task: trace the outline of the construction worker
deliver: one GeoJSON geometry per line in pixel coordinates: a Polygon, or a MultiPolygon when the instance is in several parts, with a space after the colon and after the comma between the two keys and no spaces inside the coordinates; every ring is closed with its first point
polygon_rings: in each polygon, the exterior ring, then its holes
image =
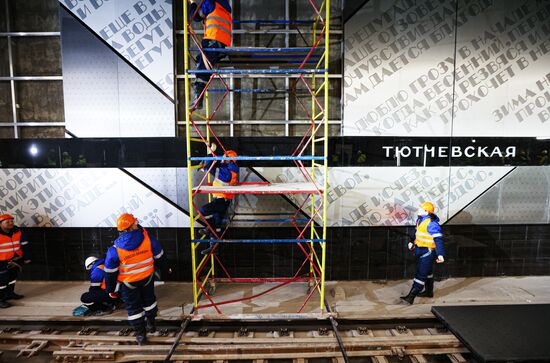
{"type": "Polygon", "coordinates": [[[405,296],[401,296],[401,299],[409,304],[413,304],[415,297],[433,297],[434,280],[433,279],[433,271],[434,261],[438,263],[444,263],[444,248],[442,231],[439,222],[439,218],[434,214],[435,208],[431,202],[423,202],[418,209],[418,217],[416,223],[416,232],[414,240],[408,243],[408,249],[413,252],[416,258],[416,270],[411,291],[405,296]]]}
{"type": "MultiPolygon", "coordinates": [[[[203,49],[219,48],[221,51],[205,51],[197,55],[196,61],[198,70],[212,69],[207,63],[209,62],[213,68],[225,55],[223,49],[230,46],[232,41],[232,10],[228,0],[197,0],[190,0],[190,4],[188,9],[190,21],[204,22],[204,35],[201,44],[203,49]]],[[[196,108],[202,108],[204,97],[200,96],[209,80],[211,75],[210,73],[198,73],[194,86],[194,99],[191,104],[192,106],[196,104],[196,108]]]]}
{"type": "Polygon", "coordinates": [[[7,300],[15,300],[23,298],[25,296],[15,293],[14,289],[18,274],[22,268],[22,264],[27,264],[31,262],[30,257],[30,253],[27,239],[18,226],[14,225],[14,217],[8,214],[0,215],[0,308],[7,308],[12,306],[7,300]]]}
{"type": "Polygon", "coordinates": [[[97,316],[110,314],[115,308],[118,303],[118,299],[112,299],[106,291],[104,264],[104,260],[94,256],[89,256],[84,263],[86,269],[90,274],[90,285],[89,290],[81,295],[81,299],[82,305],[73,311],[73,316],[80,316],[95,315],[97,316]]]}
{"type": "MultiPolygon", "coordinates": [[[[234,194],[228,193],[212,193],[213,200],[200,208],[200,212],[207,220],[211,228],[204,228],[198,231],[202,235],[206,235],[213,239],[220,236],[222,229],[223,221],[234,197],[234,194]],[[211,231],[215,231],[215,235],[211,231]]],[[[239,167],[236,160],[224,160],[220,162],[209,161],[205,163],[203,170],[209,171],[214,177],[213,186],[237,185],[239,176],[239,167]]],[[[238,157],[237,153],[232,150],[228,150],[224,153],[224,157],[238,157]]],[[[208,249],[201,251],[202,254],[207,254],[215,247],[213,242],[208,249]]],[[[210,147],[211,154],[214,155],[217,145],[213,143],[210,147]]]]}
{"type": "MultiPolygon", "coordinates": [[[[106,290],[112,298],[117,298],[116,286],[118,282],[120,296],[124,303],[127,310],[129,323],[135,330],[137,343],[141,345],[146,343],[146,332],[152,333],[156,331],[155,319],[158,309],[154,289],[154,275],[155,265],[161,270],[167,267],[163,250],[158,240],[148,234],[147,230],[138,224],[138,220],[131,214],[125,213],[119,216],[117,220],[117,228],[119,236],[108,250],[104,266],[106,286],[106,290]]],[[[168,274],[172,271],[168,269],[168,274]]]]}

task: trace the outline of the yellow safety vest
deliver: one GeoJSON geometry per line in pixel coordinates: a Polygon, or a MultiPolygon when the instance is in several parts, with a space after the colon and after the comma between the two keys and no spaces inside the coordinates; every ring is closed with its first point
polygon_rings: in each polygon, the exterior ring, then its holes
{"type": "Polygon", "coordinates": [[[429,234],[427,229],[430,222],[431,222],[431,218],[427,217],[424,221],[417,225],[415,239],[414,244],[419,247],[435,248],[436,246],[435,242],[433,237],[429,234]]]}

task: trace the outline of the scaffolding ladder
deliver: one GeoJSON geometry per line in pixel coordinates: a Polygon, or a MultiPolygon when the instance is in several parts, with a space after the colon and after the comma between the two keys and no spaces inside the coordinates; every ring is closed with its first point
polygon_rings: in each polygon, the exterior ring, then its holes
{"type": "MultiPolygon", "coordinates": [[[[311,46],[290,48],[223,48],[222,52],[230,57],[230,62],[220,62],[217,69],[212,67],[205,55],[205,51],[221,51],[217,48],[202,48],[200,40],[189,21],[188,4],[183,0],[184,37],[184,84],[187,160],[187,178],[190,224],[190,232],[194,313],[198,314],[201,309],[214,308],[218,314],[222,314],[221,306],[256,298],[294,282],[308,282],[309,289],[304,301],[295,313],[300,313],[314,294],[318,291],[320,313],[325,311],[324,296],[326,253],[327,196],[328,178],[329,38],[330,0],[323,0],[318,7],[313,0],[306,0],[313,10],[312,20],[263,20],[243,21],[233,20],[233,24],[252,23],[258,24],[269,23],[311,25],[313,29],[311,46]],[[275,93],[279,92],[297,95],[297,84],[304,84],[306,93],[311,97],[311,107],[307,106],[296,96],[297,103],[309,120],[309,126],[291,155],[277,155],[265,156],[243,155],[232,158],[224,157],[226,149],[212,128],[216,114],[227,96],[236,92],[275,93]],[[213,193],[291,195],[301,195],[303,199],[294,214],[289,218],[275,220],[287,223],[295,228],[297,236],[291,239],[229,239],[225,238],[232,221],[218,234],[200,212],[200,207],[196,202],[197,196],[206,194],[211,202],[213,193]],[[259,277],[232,277],[219,256],[215,252],[219,245],[230,243],[248,244],[257,243],[296,244],[305,256],[294,276],[265,278],[259,277]],[[225,160],[260,161],[287,161],[299,170],[302,181],[290,183],[246,182],[228,186],[212,186],[210,171],[217,163],[225,160]],[[218,301],[212,296],[218,282],[256,283],[261,282],[277,283],[276,285],[260,293],[240,299],[218,301]],[[271,77],[294,74],[296,78],[293,85],[284,89],[234,89],[232,76],[245,77],[271,77]],[[200,73],[209,74],[209,80],[200,97],[204,97],[205,111],[202,115],[197,108],[198,101],[191,105],[190,98],[190,78],[200,73]],[[207,63],[207,70],[197,70],[190,67],[190,52],[199,53],[207,63]],[[212,156],[193,157],[193,143],[203,144],[212,156]],[[194,186],[195,174],[207,160],[212,162],[209,171],[194,186]],[[199,221],[206,225],[214,238],[208,240],[205,235],[198,236],[196,225],[199,221]],[[207,254],[201,257],[198,249],[201,244],[215,242],[214,248],[207,254]],[[209,95],[212,91],[223,94],[215,107],[209,106],[209,95]],[[237,68],[236,65],[253,63],[256,67],[268,64],[269,68],[237,68]],[[309,201],[310,205],[308,218],[297,218],[309,201]],[[218,146],[217,154],[209,148],[213,139],[218,146]],[[202,120],[207,128],[202,132],[196,120],[202,120]],[[211,84],[215,79],[223,88],[214,89],[211,84]],[[218,265],[224,277],[218,277],[215,265],[218,265]],[[193,138],[192,131],[199,136],[193,138]],[[231,85],[226,81],[229,76],[231,85]]],[[[272,222],[275,219],[253,219],[255,223],[272,222]]]]}

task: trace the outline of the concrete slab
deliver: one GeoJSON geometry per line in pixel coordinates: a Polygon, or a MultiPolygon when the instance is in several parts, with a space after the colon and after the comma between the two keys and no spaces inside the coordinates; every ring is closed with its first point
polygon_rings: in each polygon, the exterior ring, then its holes
{"type": "MultiPolygon", "coordinates": [[[[550,276],[532,276],[526,277],[474,278],[452,278],[436,283],[435,298],[418,298],[413,306],[402,304],[398,296],[408,293],[411,281],[407,280],[381,282],[375,281],[327,281],[326,286],[326,296],[328,304],[340,317],[347,318],[378,319],[406,317],[432,317],[430,310],[432,305],[507,304],[530,303],[550,303],[550,276]]],[[[73,319],[71,315],[73,309],[78,306],[81,293],[87,289],[88,282],[74,282],[19,281],[17,285],[17,292],[25,295],[25,299],[13,301],[14,307],[1,310],[2,319],[73,319]]],[[[258,298],[220,307],[224,315],[253,314],[272,314],[295,313],[307,297],[307,283],[293,283],[258,298]]],[[[182,312],[189,313],[192,307],[192,291],[190,283],[170,282],[156,287],[161,319],[180,319],[182,312]]],[[[259,294],[276,285],[275,283],[257,284],[237,284],[219,283],[214,298],[216,302],[244,298],[259,294]]],[[[304,307],[302,313],[320,313],[319,297],[315,292],[311,299],[304,307]]],[[[125,310],[119,310],[110,315],[98,318],[110,320],[124,320],[126,316],[125,310]]],[[[205,315],[216,314],[215,308],[201,309],[200,313],[205,315]]],[[[200,304],[207,304],[207,299],[203,297],[200,304]]]]}

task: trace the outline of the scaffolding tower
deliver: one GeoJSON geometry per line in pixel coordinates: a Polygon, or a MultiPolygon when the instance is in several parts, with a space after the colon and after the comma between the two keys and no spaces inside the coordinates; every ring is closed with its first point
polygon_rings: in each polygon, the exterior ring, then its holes
{"type": "Polygon", "coordinates": [[[212,49],[203,48],[199,37],[189,22],[188,3],[183,0],[184,40],[184,83],[187,159],[187,177],[190,223],[190,231],[194,312],[211,307],[221,314],[223,305],[253,299],[294,282],[308,282],[309,287],[304,301],[295,313],[300,313],[314,294],[318,291],[320,312],[325,312],[324,296],[326,253],[327,194],[328,180],[329,34],[330,0],[324,0],[317,6],[314,0],[304,0],[312,7],[312,18],[308,20],[290,20],[288,11],[286,20],[257,20],[243,21],[233,20],[233,24],[284,24],[287,29],[290,24],[313,27],[311,45],[307,47],[291,47],[281,48],[259,48],[229,47],[221,50],[229,57],[229,61],[219,63],[216,69],[209,63],[204,51],[221,51],[217,47],[212,49]],[[296,96],[297,103],[309,120],[309,126],[292,154],[264,156],[242,155],[232,158],[224,157],[226,149],[212,127],[216,113],[228,95],[237,92],[272,93],[283,93],[296,96]],[[299,193],[303,199],[290,218],[276,219],[254,219],[255,223],[270,222],[282,222],[294,227],[297,235],[292,239],[226,239],[226,233],[231,225],[231,219],[222,232],[217,233],[200,212],[196,199],[200,194],[207,194],[210,202],[214,193],[290,195],[299,193]],[[228,243],[251,244],[255,243],[296,244],[305,256],[294,276],[264,278],[258,277],[232,277],[216,251],[218,245],[228,243]],[[299,169],[302,181],[290,183],[246,182],[228,186],[212,186],[209,169],[203,177],[195,178],[195,174],[207,160],[212,162],[210,169],[217,163],[225,160],[248,161],[284,161],[299,169]],[[218,282],[254,283],[269,282],[277,284],[260,293],[240,299],[216,301],[213,292],[218,282]],[[296,76],[292,86],[286,80],[284,89],[236,89],[233,85],[233,77],[273,77],[291,74],[296,76]],[[209,74],[209,80],[200,97],[204,97],[204,114],[197,109],[198,101],[191,105],[190,98],[190,78],[199,73],[209,74]],[[193,52],[201,55],[207,64],[207,70],[195,70],[190,65],[190,56],[193,52]],[[202,143],[212,156],[194,157],[192,151],[192,143],[202,143]],[[212,239],[207,239],[205,235],[198,236],[196,226],[199,220],[211,230],[212,239]],[[297,84],[305,86],[304,90],[311,98],[311,106],[304,104],[298,96],[297,84]],[[215,242],[212,251],[203,256],[198,252],[200,244],[215,242]],[[209,95],[213,92],[223,93],[215,108],[209,106],[209,95]],[[309,200],[310,205],[308,218],[299,218],[309,200]],[[209,148],[213,139],[218,146],[217,154],[209,148]],[[211,85],[215,79],[223,87],[217,90],[211,85]],[[202,132],[196,120],[202,120],[206,128],[202,132]],[[221,271],[223,277],[218,276],[217,265],[221,271]],[[193,138],[192,131],[199,136],[193,138]]]}

